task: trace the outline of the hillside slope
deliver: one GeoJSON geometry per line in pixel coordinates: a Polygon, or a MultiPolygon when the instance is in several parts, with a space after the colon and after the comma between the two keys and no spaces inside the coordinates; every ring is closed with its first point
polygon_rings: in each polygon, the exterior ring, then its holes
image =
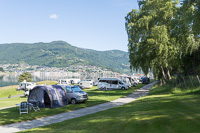
{"type": "Polygon", "coordinates": [[[63,41],[53,41],[55,42],[47,43],[41,43],[43,42],[30,44],[20,43],[4,44],[0,45],[0,58],[1,64],[14,64],[22,62],[22,61],[27,63],[31,65],[50,66],[59,67],[63,67],[73,65],[91,65],[109,68],[115,71],[120,72],[128,72],[129,70],[129,64],[128,53],[126,52],[121,51],[117,50],[107,51],[97,51],[89,49],[86,49],[75,47],[63,41]]]}

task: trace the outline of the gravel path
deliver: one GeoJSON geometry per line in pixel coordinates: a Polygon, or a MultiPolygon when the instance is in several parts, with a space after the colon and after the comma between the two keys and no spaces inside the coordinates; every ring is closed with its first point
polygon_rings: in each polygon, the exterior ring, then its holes
{"type": "Polygon", "coordinates": [[[149,92],[150,88],[157,82],[153,82],[153,83],[147,85],[139,89],[133,93],[125,97],[117,99],[113,101],[97,105],[90,107],[85,108],[76,110],[69,112],[59,114],[38,119],[29,121],[16,123],[2,126],[0,126],[0,131],[3,133],[10,133],[17,132],[33,128],[48,125],[54,123],[56,123],[71,119],[79,117],[86,115],[91,114],[105,110],[122,105],[132,102],[141,97],[146,96],[149,92]]]}
{"type": "MultiPolygon", "coordinates": [[[[10,98],[14,98],[22,96],[24,96],[24,94],[20,94],[20,95],[11,96],[10,98]]],[[[3,97],[5,98],[0,98],[0,100],[8,99],[8,97],[3,97]]]]}

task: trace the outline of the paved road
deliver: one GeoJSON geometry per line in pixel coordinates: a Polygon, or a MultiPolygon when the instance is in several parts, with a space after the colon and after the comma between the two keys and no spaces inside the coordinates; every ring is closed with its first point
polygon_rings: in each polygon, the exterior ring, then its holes
{"type": "Polygon", "coordinates": [[[139,89],[133,93],[125,97],[117,99],[113,101],[97,105],[94,106],[68,112],[55,115],[42,118],[34,120],[23,122],[16,123],[2,126],[0,126],[0,131],[3,133],[10,133],[17,132],[33,128],[48,125],[54,123],[56,123],[71,119],[94,113],[112,108],[118,106],[126,104],[134,101],[140,97],[146,96],[149,92],[150,88],[157,82],[153,82],[153,83],[147,85],[139,89]]]}

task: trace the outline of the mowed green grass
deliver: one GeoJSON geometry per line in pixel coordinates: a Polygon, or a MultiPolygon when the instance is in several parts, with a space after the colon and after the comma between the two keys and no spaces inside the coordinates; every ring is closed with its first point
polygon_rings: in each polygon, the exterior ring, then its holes
{"type": "MultiPolygon", "coordinates": [[[[0,87],[0,98],[4,98],[10,96],[8,95],[12,96],[19,95],[24,93],[24,91],[16,91],[16,88],[19,86],[17,85],[14,85],[10,86],[0,87]]],[[[36,82],[36,84],[43,84],[52,85],[57,84],[57,81],[39,81],[41,82],[36,82]]]]}
{"type": "Polygon", "coordinates": [[[15,106],[17,105],[15,104],[21,103],[23,101],[27,101],[27,98],[25,96],[21,96],[19,97],[13,98],[3,99],[5,100],[0,100],[0,108],[8,107],[15,106]]]}
{"type": "MultiPolygon", "coordinates": [[[[106,91],[102,91],[98,90],[96,86],[90,89],[84,89],[88,94],[89,99],[88,100],[88,101],[84,103],[80,103],[75,105],[70,104],[62,107],[56,108],[42,108],[41,111],[37,112],[35,112],[33,111],[28,114],[24,114],[20,115],[18,110],[16,110],[15,106],[14,108],[4,109],[5,110],[0,110],[0,125],[2,125],[19,122],[28,120],[32,120],[34,119],[61,113],[70,111],[95,105],[103,103],[114,100],[121,97],[122,97],[126,96],[145,85],[141,84],[140,84],[136,86],[138,87],[134,87],[127,89],[129,90],[118,90],[106,91]]],[[[14,104],[14,101],[13,102],[14,104]]]]}
{"type": "Polygon", "coordinates": [[[17,85],[11,85],[13,86],[0,87],[0,98],[4,98],[9,96],[9,95],[13,96],[22,94],[25,92],[23,91],[16,91],[16,88],[19,86],[17,85]]]}
{"type": "MultiPolygon", "coordinates": [[[[16,91],[16,88],[19,86],[17,85],[11,85],[13,86],[0,87],[0,98],[7,98],[9,99],[0,100],[0,108],[12,106],[14,106],[19,103],[23,101],[28,101],[26,100],[28,99],[23,96],[18,97],[14,98],[8,98],[9,95],[12,96],[24,94],[24,91],[16,91]]],[[[57,81],[39,81],[41,82],[36,82],[36,84],[41,84],[52,85],[57,84],[57,81]]]]}
{"type": "Polygon", "coordinates": [[[33,133],[42,131],[50,133],[57,132],[62,133],[66,132],[71,133],[94,133],[92,132],[99,133],[136,133],[200,133],[200,87],[190,88],[186,88],[182,89],[168,85],[163,86],[156,86],[152,88],[150,94],[147,96],[139,99],[134,102],[121,106],[104,111],[89,115],[46,126],[32,129],[23,132],[29,132],[33,133]]]}

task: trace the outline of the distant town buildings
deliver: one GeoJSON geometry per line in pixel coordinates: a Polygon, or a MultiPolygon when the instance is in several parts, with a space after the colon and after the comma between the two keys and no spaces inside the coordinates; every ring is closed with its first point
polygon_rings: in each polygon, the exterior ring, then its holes
{"type": "Polygon", "coordinates": [[[29,73],[36,72],[40,73],[43,72],[51,72],[64,73],[68,72],[69,73],[76,73],[80,74],[89,73],[99,73],[106,74],[117,75],[120,73],[114,72],[108,69],[95,66],[87,65],[80,65],[64,67],[52,67],[44,66],[34,65],[32,66],[28,64],[0,64],[0,68],[1,67],[3,68],[5,72],[13,72],[18,73],[31,72],[29,73]]]}

